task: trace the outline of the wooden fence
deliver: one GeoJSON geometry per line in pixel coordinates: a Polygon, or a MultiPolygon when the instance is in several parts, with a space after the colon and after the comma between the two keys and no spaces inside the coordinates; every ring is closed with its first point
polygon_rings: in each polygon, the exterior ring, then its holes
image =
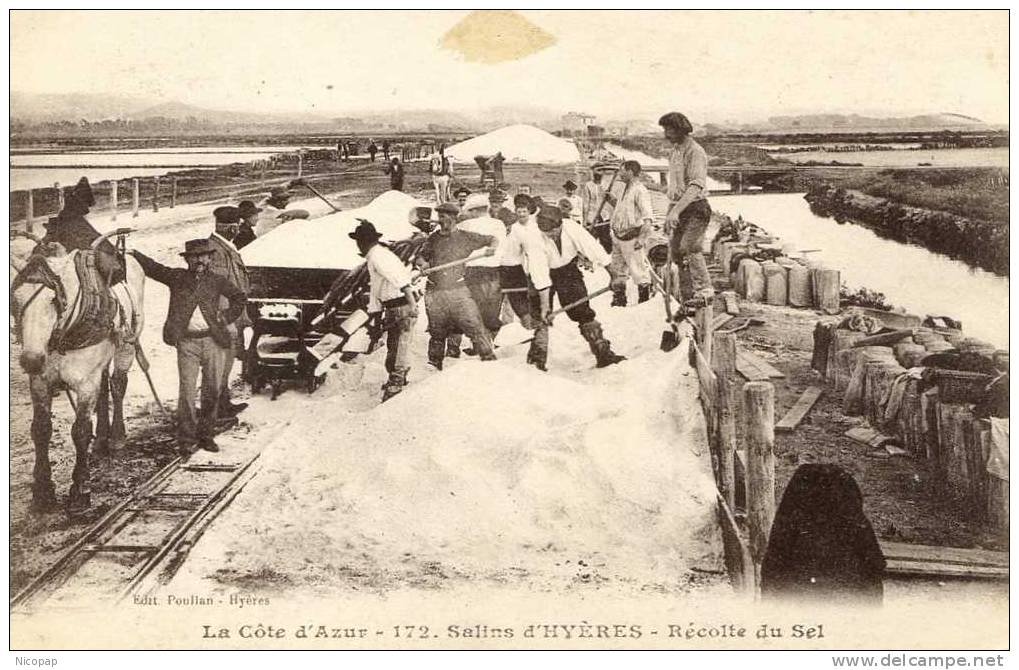
{"type": "Polygon", "coordinates": [[[774,426],[774,388],[769,381],[751,381],[738,386],[736,334],[732,333],[714,333],[713,308],[710,304],[697,312],[697,336],[690,344],[691,364],[697,373],[710,453],[718,494],[718,519],[721,526],[726,569],[735,590],[756,595],[760,582],[760,567],[767,545],[775,510],[774,426]],[[736,428],[741,422],[742,432],[736,428]]]}

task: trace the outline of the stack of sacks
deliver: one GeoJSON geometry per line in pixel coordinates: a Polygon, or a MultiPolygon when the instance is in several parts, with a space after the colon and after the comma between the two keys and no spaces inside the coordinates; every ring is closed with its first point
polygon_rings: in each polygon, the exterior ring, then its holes
{"type": "Polygon", "coordinates": [[[798,307],[810,307],[812,304],[812,296],[809,270],[803,265],[799,263],[795,263],[789,267],[788,274],[788,302],[791,306],[798,307]]]}
{"type": "Polygon", "coordinates": [[[867,392],[867,384],[874,379],[878,369],[883,366],[888,367],[894,366],[901,368],[895,360],[891,347],[860,347],[855,362],[852,374],[848,383],[843,401],[843,411],[848,416],[858,416],[864,414],[867,408],[865,401],[869,396],[867,392]]]}
{"type": "Polygon", "coordinates": [[[924,346],[911,340],[906,340],[896,344],[893,348],[896,360],[905,368],[910,368],[919,366],[922,359],[929,354],[924,346]]]}
{"type": "Polygon", "coordinates": [[[750,258],[744,258],[740,263],[737,272],[737,284],[738,290],[742,290],[742,294],[744,298],[751,302],[760,302],[764,299],[765,293],[765,279],[762,268],[760,263],[750,258]]]}
{"type": "Polygon", "coordinates": [[[765,287],[766,303],[770,305],[783,306],[787,304],[787,270],[776,262],[766,262],[761,265],[765,280],[765,287]]]}

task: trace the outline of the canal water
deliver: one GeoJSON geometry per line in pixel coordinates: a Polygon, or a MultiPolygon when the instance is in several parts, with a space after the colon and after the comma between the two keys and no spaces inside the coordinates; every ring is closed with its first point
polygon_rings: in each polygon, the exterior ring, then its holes
{"type": "Polygon", "coordinates": [[[106,180],[162,175],[175,170],[194,168],[209,168],[239,162],[249,162],[266,159],[272,154],[297,150],[295,146],[261,147],[206,147],[123,149],[112,151],[92,151],[53,153],[11,153],[10,158],[10,191],[52,187],[55,182],[65,185],[76,183],[83,175],[94,183],[106,180]]]}
{"type": "Polygon", "coordinates": [[[889,303],[918,315],[944,315],[960,320],[967,335],[983,339],[1000,348],[1008,348],[1008,279],[919,247],[881,238],[865,227],[849,223],[839,224],[832,218],[818,216],[811,212],[802,194],[781,194],[714,196],[710,200],[713,209],[734,218],[738,215],[801,249],[822,249],[810,256],[841,272],[841,281],[851,289],[864,287],[883,293],[889,303]]]}
{"type": "Polygon", "coordinates": [[[805,163],[811,161],[824,162],[836,161],[844,163],[857,163],[866,166],[897,167],[910,167],[926,164],[937,167],[986,167],[1009,168],[1009,149],[1005,147],[995,148],[949,149],[905,149],[889,151],[818,151],[789,153],[777,152],[769,154],[773,157],[790,161],[794,163],[805,163]]]}

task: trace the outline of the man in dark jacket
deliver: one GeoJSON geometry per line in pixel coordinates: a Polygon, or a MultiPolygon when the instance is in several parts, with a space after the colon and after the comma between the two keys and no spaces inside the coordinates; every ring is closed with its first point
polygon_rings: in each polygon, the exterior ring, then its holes
{"type": "MultiPolygon", "coordinates": [[[[225,277],[235,286],[247,295],[251,289],[246,267],[240,254],[232,241],[236,234],[239,217],[239,211],[235,207],[225,206],[216,208],[213,212],[215,220],[215,229],[208,239],[214,253],[208,269],[212,272],[225,277]]],[[[235,359],[243,359],[244,351],[243,328],[252,325],[244,312],[235,323],[230,326],[233,342],[233,350],[225,365],[223,386],[220,398],[220,416],[233,417],[247,407],[247,403],[233,403],[230,398],[229,376],[235,359]]],[[[226,298],[220,298],[220,305],[223,309],[229,306],[226,298]]]]}
{"type": "Polygon", "coordinates": [[[131,251],[148,277],[168,286],[170,290],[168,313],[163,329],[163,338],[166,343],[177,348],[180,380],[177,414],[178,445],[182,453],[191,454],[196,446],[211,452],[220,450],[213,439],[217,419],[226,363],[232,352],[232,337],[229,327],[240,315],[246,302],[245,294],[225,277],[212,273],[209,268],[215,252],[207,239],[188,240],[182,255],[188,263],[188,269],[166,267],[136,250],[131,251]],[[195,409],[195,391],[199,369],[202,373],[201,396],[202,413],[198,416],[195,409]],[[228,305],[224,311],[220,306],[220,297],[226,298],[228,305]]]}
{"type": "MultiPolygon", "coordinates": [[[[64,207],[58,215],[49,219],[45,225],[46,233],[43,239],[44,243],[58,242],[68,253],[74,250],[87,250],[100,234],[85,217],[95,203],[91,187],[87,179],[82,177],[66,198],[64,207]]],[[[121,260],[109,240],[105,240],[98,246],[96,260],[101,274],[111,286],[125,280],[125,271],[121,260]]]]}
{"type": "Polygon", "coordinates": [[[404,181],[404,167],[399,158],[394,156],[386,167],[386,173],[389,174],[391,183],[391,190],[399,191],[403,191],[404,181]]]}

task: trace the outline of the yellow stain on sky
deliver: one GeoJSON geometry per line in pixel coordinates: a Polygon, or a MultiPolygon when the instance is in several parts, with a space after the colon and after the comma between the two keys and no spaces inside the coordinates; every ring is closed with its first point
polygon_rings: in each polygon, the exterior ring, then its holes
{"type": "Polygon", "coordinates": [[[477,10],[472,12],[447,32],[440,40],[440,47],[462,54],[466,61],[493,64],[524,58],[553,45],[556,41],[555,37],[516,12],[504,10],[477,10]]]}

